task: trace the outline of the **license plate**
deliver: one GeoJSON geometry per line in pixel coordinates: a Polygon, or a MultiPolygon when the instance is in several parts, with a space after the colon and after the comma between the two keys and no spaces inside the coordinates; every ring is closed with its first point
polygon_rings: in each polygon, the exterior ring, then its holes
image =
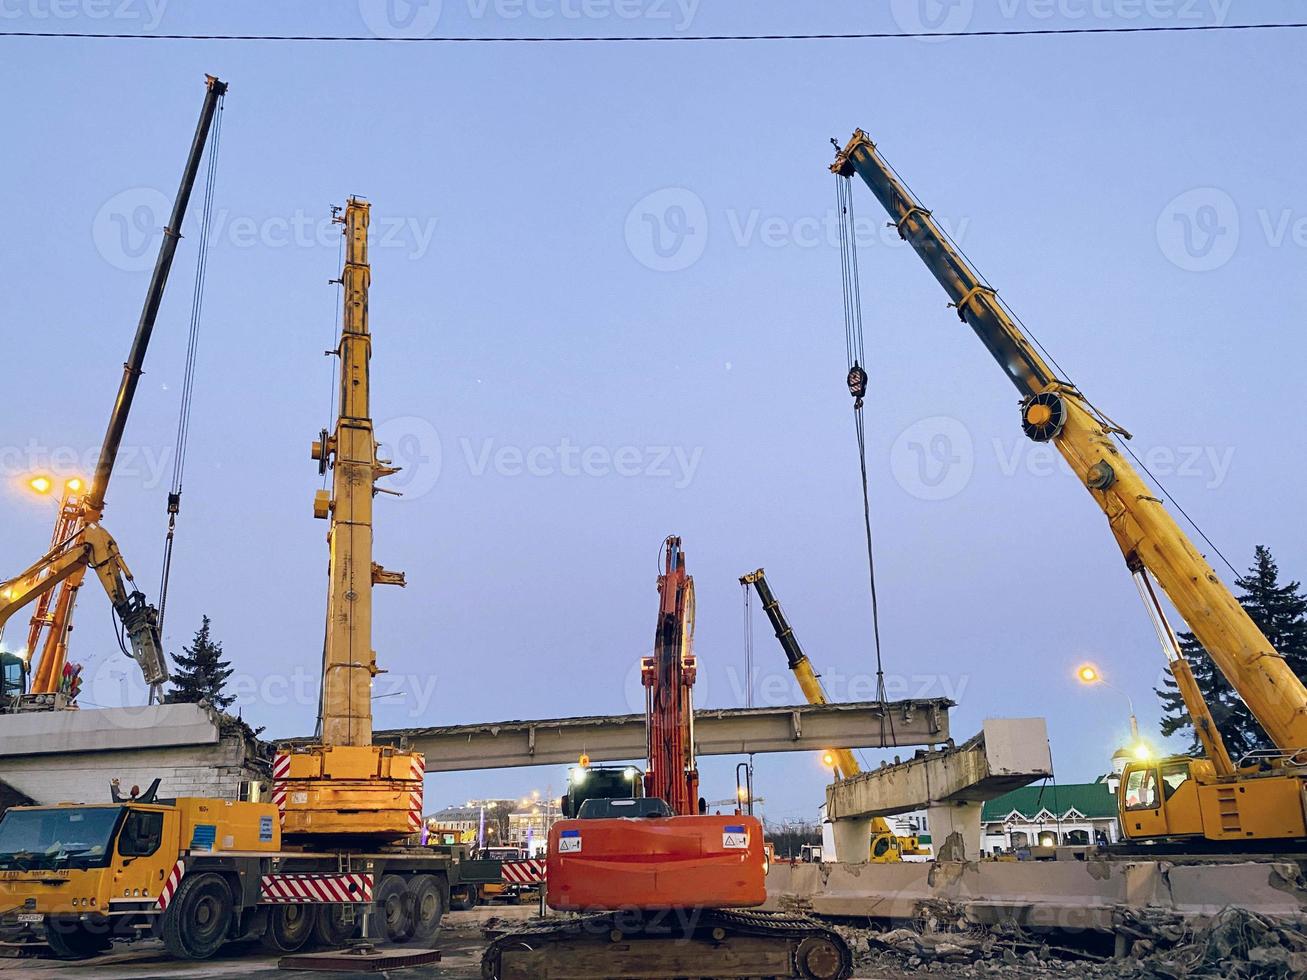
{"type": "Polygon", "coordinates": [[[38,924],[43,923],[44,915],[40,913],[26,912],[20,912],[17,916],[17,922],[27,924],[38,924]]]}

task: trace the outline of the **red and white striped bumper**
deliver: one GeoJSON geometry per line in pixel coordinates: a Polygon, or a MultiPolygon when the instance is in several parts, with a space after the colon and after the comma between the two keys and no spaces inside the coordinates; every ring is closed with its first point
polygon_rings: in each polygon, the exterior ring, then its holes
{"type": "Polygon", "coordinates": [[[348,874],[287,873],[261,876],[260,885],[260,904],[321,903],[371,903],[373,893],[373,876],[369,874],[348,874]]]}

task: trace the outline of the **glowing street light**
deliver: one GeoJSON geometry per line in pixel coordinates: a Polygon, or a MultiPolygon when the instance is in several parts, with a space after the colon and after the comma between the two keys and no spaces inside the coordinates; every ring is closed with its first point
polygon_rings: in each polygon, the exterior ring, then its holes
{"type": "Polygon", "coordinates": [[[836,765],[836,761],[834,753],[828,750],[823,752],[822,757],[822,762],[826,767],[834,769],[836,765]]]}
{"type": "Polygon", "coordinates": [[[64,487],[66,492],[70,494],[76,494],[81,492],[84,486],[84,481],[80,478],[74,477],[65,481],[64,487]]]}
{"type": "Polygon", "coordinates": [[[28,487],[33,491],[38,494],[44,495],[49,493],[53,486],[53,481],[48,476],[42,475],[38,475],[28,479],[28,487]]]}
{"type": "Polygon", "coordinates": [[[1134,746],[1133,753],[1138,760],[1145,761],[1150,758],[1150,751],[1147,745],[1141,741],[1136,717],[1132,699],[1129,693],[1107,682],[1098,667],[1094,663],[1087,662],[1080,665],[1076,670],[1076,677],[1083,684],[1090,686],[1100,685],[1114,691],[1126,698],[1129,709],[1131,739],[1134,746]]]}

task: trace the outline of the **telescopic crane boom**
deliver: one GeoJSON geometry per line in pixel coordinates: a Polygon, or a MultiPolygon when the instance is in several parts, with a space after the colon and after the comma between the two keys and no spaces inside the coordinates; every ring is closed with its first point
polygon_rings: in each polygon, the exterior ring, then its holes
{"type": "Polygon", "coordinates": [[[371,276],[368,246],[371,204],[360,197],[350,197],[337,220],[345,240],[344,265],[340,281],[344,292],[340,341],[334,354],[340,357],[339,413],[332,433],[323,431],[310,450],[322,474],[332,472],[331,489],[315,493],[313,516],[328,521],[328,589],[319,717],[319,743],[281,749],[273,760],[273,798],[281,810],[283,833],[320,844],[348,840],[394,841],[421,830],[425,763],[422,754],[372,744],[372,681],[379,670],[372,644],[372,588],[380,584],[405,585],[404,573],[389,571],[373,561],[373,498],[380,491],[375,481],[399,471],[379,456],[371,415],[369,299],[371,276]]]}
{"type": "Polygon", "coordinates": [[[1032,441],[1053,443],[1103,512],[1147,607],[1206,754],[1183,775],[1196,777],[1185,792],[1200,790],[1192,804],[1172,786],[1149,794],[1141,783],[1140,800],[1157,799],[1153,818],[1123,820],[1127,836],[1205,836],[1221,839],[1303,836],[1307,833],[1298,766],[1307,750],[1307,690],[1269,641],[1118,448],[1115,437],[1129,435],[1100,413],[1068,379],[1060,378],[999,299],[995,290],[977,273],[881,155],[867,134],[857,129],[829,168],[839,176],[859,175],[891,217],[896,228],[944,288],[961,320],[972,328],[1020,393],[1022,429],[1032,441]],[[1251,769],[1237,770],[1227,752],[1153,588],[1154,578],[1275,745],[1279,756],[1252,768],[1267,770],[1253,780],[1251,769]],[[1169,817],[1161,805],[1164,797],[1185,802],[1170,808],[1169,817]]]}
{"type": "Polygon", "coordinates": [[[169,220],[164,232],[138,324],[106,430],[93,480],[81,503],[73,534],[55,544],[42,558],[14,578],[0,584],[0,631],[15,611],[40,598],[64,581],[76,585],[88,569],[93,570],[106,590],[130,646],[130,653],[138,664],[155,700],[169,676],[158,630],[157,611],[134,585],[133,578],[112,536],[99,524],[105,505],[107,492],[175,255],[184,220],[212,124],[228,85],[207,75],[205,98],[169,220]]]}

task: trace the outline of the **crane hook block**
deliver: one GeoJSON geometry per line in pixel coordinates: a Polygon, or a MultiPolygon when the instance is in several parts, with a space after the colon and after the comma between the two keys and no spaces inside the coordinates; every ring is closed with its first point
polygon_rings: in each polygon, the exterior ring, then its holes
{"type": "Polygon", "coordinates": [[[314,517],[317,519],[327,519],[330,512],[330,495],[328,491],[324,490],[318,490],[315,494],[313,508],[314,517]]]}
{"type": "Polygon", "coordinates": [[[866,394],[868,378],[867,374],[856,361],[849,370],[847,377],[847,384],[851,395],[856,399],[862,399],[866,394]]]}

